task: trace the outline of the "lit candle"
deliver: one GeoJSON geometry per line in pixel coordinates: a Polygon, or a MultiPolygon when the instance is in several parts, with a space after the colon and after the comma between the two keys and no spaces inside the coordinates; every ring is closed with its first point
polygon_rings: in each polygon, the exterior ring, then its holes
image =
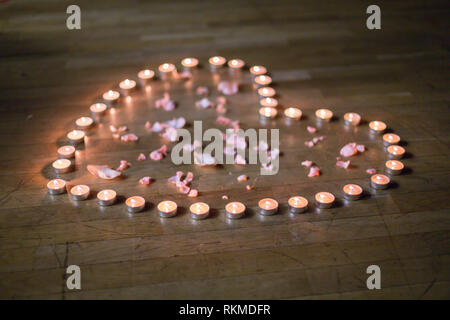
{"type": "Polygon", "coordinates": [[[70,172],[72,169],[73,168],[72,163],[70,160],[66,159],[58,159],[52,163],[52,165],[54,169],[57,174],[70,172]]]}
{"type": "Polygon", "coordinates": [[[397,160],[402,159],[405,153],[405,149],[403,147],[396,145],[390,145],[387,149],[388,153],[388,157],[391,159],[393,159],[397,160]]]}
{"type": "Polygon", "coordinates": [[[163,63],[158,67],[159,73],[161,79],[166,79],[173,75],[175,73],[176,69],[175,65],[170,63],[163,63]]]}
{"type": "Polygon", "coordinates": [[[232,219],[238,219],[244,216],[246,208],[246,207],[243,203],[239,202],[230,202],[225,206],[226,214],[227,218],[232,219]]]}
{"type": "Polygon", "coordinates": [[[244,67],[245,63],[243,60],[239,59],[233,59],[229,61],[228,62],[228,67],[229,67],[231,71],[239,71],[244,67]]]}
{"type": "Polygon", "coordinates": [[[103,103],[95,103],[90,106],[90,110],[93,116],[99,116],[104,114],[107,108],[107,105],[103,103]]]}
{"type": "Polygon", "coordinates": [[[73,146],[67,145],[65,146],[59,147],[57,151],[59,158],[64,159],[71,159],[75,157],[75,153],[76,149],[73,146]]]}
{"type": "Polygon", "coordinates": [[[136,213],[141,211],[144,209],[145,205],[145,200],[143,197],[139,196],[133,196],[128,198],[127,198],[125,203],[126,203],[127,210],[132,213],[136,213]]]}
{"type": "Polygon", "coordinates": [[[88,186],[84,185],[77,185],[73,187],[72,187],[70,191],[71,197],[72,195],[73,200],[79,201],[86,200],[89,196],[90,192],[90,188],[88,186]]]}
{"type": "Polygon", "coordinates": [[[306,198],[299,196],[295,196],[290,198],[289,198],[288,202],[289,210],[294,213],[302,213],[306,211],[308,206],[308,201],[306,198]]]}
{"type": "Polygon", "coordinates": [[[259,75],[254,78],[254,81],[258,89],[265,86],[269,86],[272,82],[272,78],[270,76],[266,75],[259,75]]]}
{"type": "Polygon", "coordinates": [[[157,210],[160,216],[164,218],[167,218],[175,216],[177,212],[177,204],[173,201],[168,200],[160,202],[157,206],[157,210]]]}
{"type": "Polygon", "coordinates": [[[278,106],[278,100],[270,97],[265,97],[267,98],[260,99],[259,103],[261,107],[270,107],[274,108],[278,106]]]}
{"type": "Polygon", "coordinates": [[[86,130],[93,126],[94,121],[93,120],[91,117],[81,117],[76,120],[76,124],[77,128],[82,130],[86,130]]]}
{"type": "Polygon", "coordinates": [[[315,198],[316,206],[319,208],[331,208],[335,200],[335,196],[331,193],[327,192],[318,192],[320,193],[316,193],[315,198]]]}
{"type": "Polygon", "coordinates": [[[109,90],[109,91],[104,93],[103,96],[104,102],[108,105],[116,104],[118,101],[120,97],[120,93],[117,91],[113,90],[109,90]]]}
{"type": "Polygon", "coordinates": [[[60,179],[52,179],[54,180],[50,180],[47,184],[48,191],[49,193],[54,195],[59,194],[66,192],[66,183],[64,180],[60,179]]]}
{"type": "Polygon", "coordinates": [[[144,69],[144,70],[139,71],[138,76],[140,82],[142,86],[144,86],[148,84],[154,77],[155,76],[155,72],[152,70],[148,69],[144,69]]]}
{"type": "Polygon", "coordinates": [[[344,198],[352,201],[360,199],[363,193],[363,190],[359,185],[355,184],[348,184],[343,187],[344,194],[344,198]]]}
{"type": "Polygon", "coordinates": [[[108,189],[106,189],[99,192],[98,191],[97,198],[99,202],[99,205],[104,206],[109,206],[115,203],[117,194],[116,193],[114,190],[108,189]]]}
{"type": "Polygon", "coordinates": [[[346,113],[344,116],[344,123],[347,125],[351,125],[355,126],[359,125],[360,121],[361,121],[361,117],[358,113],[350,112],[351,113],[346,113]]]}
{"type": "Polygon", "coordinates": [[[317,118],[317,119],[325,121],[329,121],[331,120],[333,116],[333,112],[331,110],[327,109],[320,109],[316,110],[315,114],[317,118]]]}
{"type": "Polygon", "coordinates": [[[261,199],[258,203],[259,209],[259,213],[262,215],[274,215],[278,210],[278,203],[276,200],[269,198],[263,198],[265,199],[261,199]]]}
{"type": "Polygon", "coordinates": [[[301,110],[297,108],[290,107],[286,109],[285,108],[284,114],[287,120],[298,120],[300,119],[302,115],[302,111],[301,110]]]}
{"type": "Polygon", "coordinates": [[[250,72],[252,76],[256,76],[263,75],[267,73],[267,69],[263,66],[260,66],[256,65],[258,66],[253,66],[250,68],[250,72]]]}
{"type": "Polygon", "coordinates": [[[393,175],[397,175],[401,173],[404,168],[404,166],[402,162],[397,160],[387,160],[385,164],[385,169],[388,174],[393,175]]]}
{"type": "Polygon", "coordinates": [[[386,130],[387,126],[384,122],[380,121],[371,121],[369,124],[370,132],[373,133],[380,134],[384,132],[386,130]]]}
{"type": "Polygon", "coordinates": [[[67,134],[67,138],[69,139],[69,142],[76,145],[84,142],[85,133],[83,131],[77,130],[73,130],[67,134]]]}
{"type": "Polygon", "coordinates": [[[275,96],[276,92],[272,87],[262,87],[258,89],[258,95],[262,98],[268,97],[272,97],[275,96]]]}
{"type": "Polygon", "coordinates": [[[125,79],[119,83],[119,88],[120,86],[121,91],[124,95],[128,95],[134,88],[135,90],[136,85],[136,81],[128,79],[125,79]]]}
{"type": "Polygon", "coordinates": [[[267,119],[271,119],[275,118],[277,114],[277,110],[275,108],[269,107],[264,107],[259,109],[259,113],[261,117],[263,120],[267,119]]]}
{"type": "Polygon", "coordinates": [[[199,220],[207,218],[209,214],[210,208],[208,204],[202,202],[198,202],[191,205],[190,208],[191,217],[195,220],[199,220]]]}
{"type": "Polygon", "coordinates": [[[381,174],[376,174],[371,176],[371,186],[375,189],[384,189],[388,188],[390,181],[389,177],[386,176],[381,174]]]}
{"type": "Polygon", "coordinates": [[[397,135],[392,133],[388,133],[383,135],[383,142],[385,146],[388,146],[398,144],[400,141],[400,137],[397,135]]]}
{"type": "Polygon", "coordinates": [[[183,66],[185,71],[191,71],[192,69],[197,67],[199,63],[198,59],[190,57],[188,58],[186,58],[181,61],[182,66],[183,66]]]}
{"type": "Polygon", "coordinates": [[[215,56],[210,58],[209,58],[208,62],[209,60],[210,69],[213,71],[217,70],[219,68],[223,67],[224,63],[225,65],[226,59],[223,57],[219,56],[215,56]]]}

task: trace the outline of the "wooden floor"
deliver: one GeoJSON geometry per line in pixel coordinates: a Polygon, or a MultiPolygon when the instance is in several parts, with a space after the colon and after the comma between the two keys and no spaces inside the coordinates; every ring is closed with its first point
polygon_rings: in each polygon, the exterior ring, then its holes
{"type": "MultiPolygon", "coordinates": [[[[377,1],[382,11],[382,30],[370,31],[366,27],[368,1],[191,1],[77,1],[82,11],[82,31],[66,30],[66,7],[74,1],[41,0],[38,6],[35,1],[0,1],[0,298],[53,299],[232,299],[450,299],[449,105],[448,1],[377,1]],[[154,101],[163,95],[163,85],[156,81],[150,93],[140,92],[103,119],[87,139],[86,148],[77,153],[76,171],[63,176],[72,184],[85,183],[95,192],[110,186],[122,196],[143,195],[153,206],[136,216],[126,213],[123,202],[102,210],[94,198],[76,204],[65,195],[51,198],[46,191],[46,182],[55,176],[50,165],[77,117],[89,114],[88,107],[106,91],[145,66],[154,68],[164,61],[177,62],[185,56],[196,56],[204,63],[214,54],[244,59],[249,65],[260,64],[267,66],[273,75],[282,106],[299,106],[307,117],[295,126],[286,126],[281,117],[266,128],[280,128],[281,144],[280,172],[274,176],[258,176],[258,167],[225,166],[215,169],[202,169],[187,165],[175,167],[168,157],[159,163],[150,161],[139,163],[135,159],[140,152],[148,153],[161,145],[162,139],[145,131],[143,123],[185,116],[190,125],[195,119],[204,120],[205,127],[214,126],[215,112],[195,110],[195,87],[217,80],[205,69],[198,70],[192,82],[171,83],[169,90],[179,106],[171,113],[154,109],[154,101]],[[366,123],[354,130],[345,130],[341,116],[350,110],[360,113],[365,120],[381,120],[403,138],[408,155],[405,174],[394,178],[393,188],[377,193],[370,190],[365,168],[382,169],[385,155],[379,139],[369,137],[366,123]],[[201,192],[198,200],[208,202],[213,209],[211,218],[194,224],[185,210],[192,201],[165,182],[178,169],[195,172],[194,186],[201,192]],[[312,201],[316,191],[332,191],[339,199],[335,208],[321,211],[314,208],[302,215],[287,214],[287,198],[298,193],[312,201]],[[314,124],[314,109],[330,107],[339,119],[319,129],[328,139],[310,150],[302,144],[312,137],[304,128],[314,124]],[[117,165],[122,158],[134,163],[119,182],[100,181],[86,172],[86,163],[117,165]],[[340,147],[353,140],[367,145],[368,151],[354,159],[350,170],[337,169],[334,163],[340,147]],[[224,216],[224,194],[249,206],[247,218],[230,223],[224,216]],[[107,125],[111,124],[127,124],[141,139],[134,145],[113,141],[107,125]],[[281,202],[280,214],[263,219],[255,210],[258,199],[270,196],[281,202]],[[352,181],[368,190],[365,199],[351,204],[342,201],[341,187],[352,181]],[[174,199],[182,209],[174,219],[159,220],[154,205],[164,199],[174,199]],[[82,290],[68,290],[65,283],[67,266],[74,264],[81,267],[82,290]],[[366,289],[366,267],[373,264],[381,266],[381,290],[366,289]],[[322,169],[321,177],[310,179],[300,162],[306,159],[314,160],[322,169]],[[255,189],[248,191],[235,178],[242,173],[248,174],[255,189]],[[157,179],[150,187],[140,186],[136,180],[147,174],[157,179]]],[[[256,95],[243,74],[241,93],[230,98],[228,117],[241,120],[244,128],[264,128],[258,121],[256,95]]]]}

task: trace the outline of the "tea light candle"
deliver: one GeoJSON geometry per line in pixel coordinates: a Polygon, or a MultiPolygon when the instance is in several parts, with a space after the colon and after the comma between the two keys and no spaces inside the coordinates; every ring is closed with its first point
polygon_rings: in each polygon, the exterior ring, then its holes
{"type": "Polygon", "coordinates": [[[199,63],[198,59],[190,57],[182,60],[181,63],[185,71],[191,71],[192,69],[197,67],[199,63]]]}
{"type": "Polygon", "coordinates": [[[290,198],[289,198],[288,202],[289,210],[294,213],[302,213],[306,211],[308,206],[308,201],[306,198],[299,196],[295,196],[290,198]]]}
{"type": "Polygon", "coordinates": [[[359,125],[360,121],[361,121],[361,117],[358,113],[350,112],[351,113],[346,113],[344,116],[344,123],[347,125],[351,125],[355,126],[359,125]]]}
{"type": "Polygon", "coordinates": [[[108,105],[116,104],[118,101],[120,97],[120,93],[117,91],[113,90],[109,90],[109,91],[104,93],[103,96],[104,102],[108,105]]]}
{"type": "Polygon", "coordinates": [[[229,67],[231,71],[239,71],[244,67],[245,63],[243,60],[239,59],[233,59],[229,61],[228,62],[228,67],[229,67]]]}
{"type": "Polygon", "coordinates": [[[138,72],[138,78],[141,84],[141,85],[145,86],[147,84],[154,78],[155,74],[156,73],[152,70],[148,69],[145,69],[138,72]]]}
{"type": "Polygon", "coordinates": [[[169,63],[165,63],[163,64],[162,64],[158,67],[159,73],[161,79],[166,79],[173,75],[176,70],[176,68],[174,64],[169,63]]]}
{"type": "Polygon", "coordinates": [[[402,171],[404,168],[404,166],[402,162],[397,160],[388,160],[385,164],[385,169],[388,174],[393,175],[399,175],[402,171]]]}
{"type": "Polygon", "coordinates": [[[254,78],[254,83],[256,84],[257,88],[262,88],[260,87],[268,86],[272,83],[272,79],[270,76],[266,75],[259,75],[254,78]]]}
{"type": "Polygon", "coordinates": [[[391,159],[393,159],[397,160],[402,159],[405,153],[405,149],[403,147],[395,145],[390,145],[387,149],[388,153],[388,157],[391,159]]]}
{"type": "Polygon", "coordinates": [[[83,131],[77,130],[73,130],[67,134],[67,137],[72,144],[80,144],[84,142],[85,133],[83,131]]]}
{"type": "Polygon", "coordinates": [[[385,146],[388,146],[397,144],[400,142],[400,138],[398,135],[391,133],[386,133],[388,134],[384,134],[382,138],[383,138],[383,142],[385,146]]]}
{"type": "Polygon", "coordinates": [[[71,197],[72,195],[73,200],[79,201],[86,200],[89,196],[90,192],[90,188],[88,186],[84,185],[77,185],[73,187],[72,187],[70,191],[71,197]]]}
{"type": "Polygon", "coordinates": [[[208,204],[202,202],[198,202],[191,205],[190,208],[191,217],[195,220],[199,220],[207,218],[209,214],[210,208],[208,204]]]}
{"type": "Polygon", "coordinates": [[[315,114],[317,118],[318,119],[324,121],[330,121],[333,116],[333,112],[331,110],[327,109],[319,109],[317,110],[316,110],[315,114]]]}
{"type": "Polygon", "coordinates": [[[136,85],[136,81],[128,79],[125,79],[119,83],[119,86],[121,90],[124,95],[128,95],[134,88],[135,90],[136,85]]]}
{"type": "Polygon", "coordinates": [[[99,116],[104,114],[107,108],[107,105],[103,103],[95,103],[90,106],[90,110],[93,116],[99,116]]]}
{"type": "Polygon", "coordinates": [[[139,196],[134,196],[127,198],[125,203],[128,211],[132,213],[136,213],[141,211],[144,209],[145,205],[145,200],[143,197],[139,196]]]}
{"type": "Polygon", "coordinates": [[[259,75],[263,75],[267,73],[267,69],[263,66],[260,66],[256,65],[258,66],[253,66],[250,68],[250,72],[253,77],[254,75],[254,77],[259,75]]]}
{"type": "Polygon", "coordinates": [[[92,118],[88,117],[81,117],[76,120],[76,124],[77,128],[82,130],[86,130],[93,126],[93,125],[94,122],[92,118]]]}
{"type": "Polygon", "coordinates": [[[287,120],[298,120],[300,119],[302,115],[302,111],[301,110],[297,108],[290,107],[286,109],[285,108],[284,114],[287,120]]]}
{"type": "Polygon", "coordinates": [[[356,184],[348,184],[343,187],[344,194],[344,198],[352,201],[360,199],[363,193],[363,188],[356,184]]]}
{"type": "Polygon", "coordinates": [[[97,194],[97,198],[100,206],[109,206],[115,203],[116,199],[116,195],[117,195],[115,191],[110,189],[106,189],[101,191],[97,194]]]}
{"type": "Polygon", "coordinates": [[[380,121],[371,121],[369,124],[370,131],[373,133],[380,134],[384,132],[386,130],[387,126],[384,122],[380,121]]]}
{"type": "Polygon", "coordinates": [[[276,200],[269,198],[265,198],[261,200],[260,200],[258,204],[259,208],[259,213],[262,215],[274,215],[278,210],[278,203],[276,200]]]}
{"type": "Polygon", "coordinates": [[[264,108],[260,108],[259,111],[260,116],[263,120],[267,119],[271,119],[275,118],[277,114],[277,110],[275,108],[269,107],[262,107],[264,108]]]}
{"type": "Polygon", "coordinates": [[[270,107],[274,108],[278,106],[278,100],[270,97],[265,97],[267,98],[260,99],[259,103],[261,107],[270,107]]]}
{"type": "Polygon", "coordinates": [[[75,153],[76,149],[73,146],[67,145],[65,146],[59,147],[57,151],[59,158],[64,159],[71,159],[75,157],[75,153]]]}
{"type": "Polygon", "coordinates": [[[276,92],[275,89],[274,89],[270,87],[262,87],[258,89],[258,95],[263,98],[270,97],[271,97],[275,96],[276,92]]]}
{"type": "Polygon", "coordinates": [[[173,201],[168,200],[160,202],[157,206],[157,208],[159,215],[163,218],[167,218],[175,216],[177,212],[177,204],[173,201]]]}
{"type": "Polygon", "coordinates": [[[243,203],[239,202],[230,202],[225,206],[226,214],[227,218],[232,219],[238,219],[244,216],[246,208],[246,207],[243,203]]]}
{"type": "Polygon", "coordinates": [[[331,208],[335,200],[335,196],[332,194],[328,192],[320,192],[315,194],[315,201],[318,208],[331,208]]]}
{"type": "Polygon", "coordinates": [[[220,56],[215,56],[210,58],[209,58],[208,62],[209,60],[210,69],[213,71],[217,70],[219,68],[223,67],[224,63],[225,65],[226,60],[224,57],[220,56]]]}
{"type": "Polygon", "coordinates": [[[47,184],[48,192],[53,195],[60,194],[66,192],[66,183],[64,180],[60,179],[52,179],[54,180],[50,180],[47,184]]]}
{"type": "Polygon", "coordinates": [[[72,165],[71,161],[67,159],[58,159],[52,163],[52,165],[54,169],[57,174],[70,172],[72,169],[73,168],[72,165]]]}
{"type": "Polygon", "coordinates": [[[376,174],[371,176],[371,186],[375,189],[384,189],[388,188],[390,181],[389,177],[385,176],[387,175],[380,174],[376,174]]]}

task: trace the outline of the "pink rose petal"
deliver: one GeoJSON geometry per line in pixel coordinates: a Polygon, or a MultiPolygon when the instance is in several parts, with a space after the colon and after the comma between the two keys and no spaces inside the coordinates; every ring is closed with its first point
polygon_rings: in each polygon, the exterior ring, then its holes
{"type": "Polygon", "coordinates": [[[342,147],[340,151],[340,155],[344,157],[350,157],[356,155],[358,151],[357,151],[356,147],[356,143],[352,142],[347,144],[343,147],[342,147]]]}
{"type": "Polygon", "coordinates": [[[122,171],[128,169],[131,165],[131,163],[125,160],[120,160],[120,164],[118,168],[115,170],[120,171],[122,171]]]}
{"type": "Polygon", "coordinates": [[[151,181],[152,178],[150,176],[146,176],[142,178],[139,181],[140,184],[145,185],[149,185],[151,181]]]}
{"type": "Polygon", "coordinates": [[[311,167],[309,173],[308,172],[308,177],[312,177],[319,176],[320,174],[320,169],[318,167],[314,166],[315,167],[311,167]]]}
{"type": "Polygon", "coordinates": [[[311,167],[311,166],[313,162],[308,160],[306,160],[302,162],[301,165],[307,167],[311,167]]]}
{"type": "Polygon", "coordinates": [[[237,177],[237,181],[240,182],[246,181],[248,180],[248,176],[246,175],[241,175],[237,177]]]}
{"type": "Polygon", "coordinates": [[[198,195],[198,190],[196,189],[191,189],[188,194],[188,197],[197,197],[198,195]]]}
{"type": "Polygon", "coordinates": [[[137,159],[138,161],[142,161],[146,160],[146,156],[142,153],[140,153],[137,159]]]}
{"type": "Polygon", "coordinates": [[[339,160],[336,162],[336,166],[342,168],[347,169],[350,165],[350,160],[344,161],[339,160]]]}
{"type": "Polygon", "coordinates": [[[121,137],[121,141],[126,142],[130,142],[137,141],[139,139],[134,133],[130,133],[128,134],[122,135],[121,137]]]}
{"type": "Polygon", "coordinates": [[[372,175],[376,173],[378,171],[376,169],[372,168],[369,169],[368,170],[367,168],[366,173],[372,175]]]}
{"type": "Polygon", "coordinates": [[[121,173],[122,172],[111,169],[109,166],[105,165],[87,165],[87,170],[93,175],[98,177],[102,179],[106,179],[108,180],[113,179],[121,175],[121,173]]]}
{"type": "Polygon", "coordinates": [[[313,133],[312,134],[317,132],[317,129],[316,128],[311,126],[307,126],[307,130],[309,133],[313,133]]]}

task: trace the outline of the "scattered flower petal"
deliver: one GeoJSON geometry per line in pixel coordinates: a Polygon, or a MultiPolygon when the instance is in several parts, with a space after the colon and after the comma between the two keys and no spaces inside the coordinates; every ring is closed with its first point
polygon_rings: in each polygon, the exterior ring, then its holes
{"type": "Polygon", "coordinates": [[[125,160],[120,160],[120,164],[118,168],[115,170],[120,171],[122,171],[128,169],[131,165],[131,163],[125,160]]]}
{"type": "Polygon", "coordinates": [[[191,189],[188,194],[188,197],[197,197],[198,195],[198,190],[196,189],[191,189]]]}
{"type": "Polygon", "coordinates": [[[248,180],[248,176],[246,175],[241,175],[237,177],[237,181],[240,182],[246,181],[248,180]]]}
{"type": "Polygon", "coordinates": [[[87,165],[87,170],[93,175],[103,179],[107,179],[108,180],[113,179],[121,175],[121,172],[110,168],[109,166],[105,165],[87,165]]]}
{"type": "Polygon", "coordinates": [[[320,174],[320,169],[318,167],[314,166],[315,167],[311,167],[309,173],[308,172],[308,177],[312,177],[319,176],[320,174]]]}
{"type": "Polygon", "coordinates": [[[342,147],[340,151],[340,155],[344,157],[350,157],[356,155],[358,151],[357,151],[356,147],[356,143],[352,142],[347,144],[343,147],[342,147]]]}
{"type": "Polygon", "coordinates": [[[146,160],[146,158],[145,154],[141,153],[140,153],[137,159],[138,161],[142,161],[146,160]]]}
{"type": "Polygon", "coordinates": [[[310,166],[314,163],[313,162],[309,160],[306,160],[302,162],[301,165],[307,167],[312,167],[310,166]]]}
{"type": "Polygon", "coordinates": [[[238,91],[238,84],[234,82],[225,81],[221,81],[218,85],[218,89],[222,94],[227,95],[232,95],[237,93],[238,91]]]}
{"type": "Polygon", "coordinates": [[[152,179],[150,176],[146,176],[142,178],[139,181],[140,184],[145,185],[149,185],[152,179]]]}
{"type": "Polygon", "coordinates": [[[376,174],[377,170],[373,168],[369,168],[371,169],[367,169],[366,172],[366,173],[371,175],[376,174]]]}
{"type": "Polygon", "coordinates": [[[336,162],[336,166],[342,168],[347,169],[350,165],[350,160],[344,161],[339,160],[336,162]]]}
{"type": "Polygon", "coordinates": [[[129,142],[136,141],[139,139],[134,133],[131,133],[123,135],[120,137],[121,141],[125,142],[129,142]]]}
{"type": "Polygon", "coordinates": [[[207,95],[209,94],[209,90],[208,87],[204,86],[199,86],[198,88],[197,86],[196,93],[198,95],[207,95]]]}
{"type": "Polygon", "coordinates": [[[317,129],[316,128],[311,126],[307,126],[307,131],[312,134],[317,132],[317,129]]]}

